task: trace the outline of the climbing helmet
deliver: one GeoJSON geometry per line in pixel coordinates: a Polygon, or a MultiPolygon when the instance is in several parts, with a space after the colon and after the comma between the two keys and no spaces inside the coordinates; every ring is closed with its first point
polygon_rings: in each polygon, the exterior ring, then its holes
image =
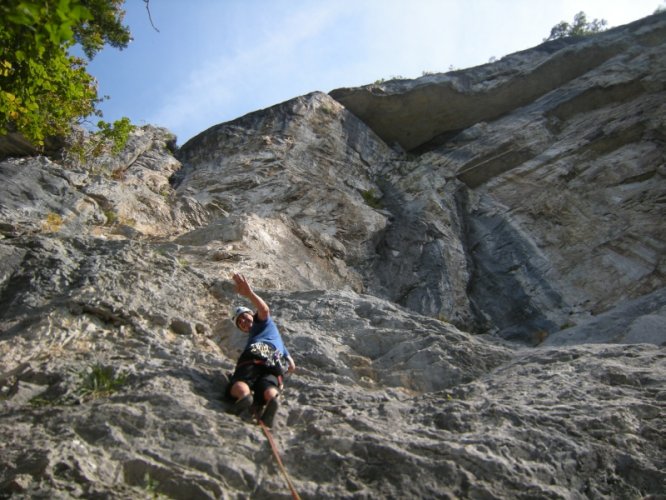
{"type": "Polygon", "coordinates": [[[252,310],[242,306],[238,306],[233,310],[232,315],[232,320],[235,326],[237,326],[237,321],[240,316],[244,313],[246,313],[253,314],[252,310]]]}

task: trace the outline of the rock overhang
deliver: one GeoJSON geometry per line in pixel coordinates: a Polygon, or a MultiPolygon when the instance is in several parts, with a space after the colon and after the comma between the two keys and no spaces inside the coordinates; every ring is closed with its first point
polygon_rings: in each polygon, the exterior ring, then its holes
{"type": "Polygon", "coordinates": [[[509,55],[495,62],[460,71],[425,76],[411,80],[394,80],[353,88],[341,88],[333,90],[329,94],[364,122],[390,146],[398,145],[406,151],[422,151],[438,145],[459,132],[478,123],[492,121],[515,109],[528,104],[602,64],[627,49],[628,43],[653,45],[656,39],[663,39],[663,32],[666,28],[666,14],[661,13],[603,33],[593,37],[575,37],[547,42],[536,47],[509,55]]]}

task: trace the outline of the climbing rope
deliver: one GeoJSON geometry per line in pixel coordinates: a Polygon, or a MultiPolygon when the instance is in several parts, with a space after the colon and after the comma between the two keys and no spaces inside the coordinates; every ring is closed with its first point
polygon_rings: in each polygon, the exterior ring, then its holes
{"type": "Polygon", "coordinates": [[[258,422],[267,438],[271,447],[274,456],[281,472],[286,481],[291,492],[293,500],[301,500],[299,495],[295,489],[293,484],[283,464],[278,451],[277,446],[271,433],[269,429],[264,423],[263,421],[259,419],[258,422]]]}

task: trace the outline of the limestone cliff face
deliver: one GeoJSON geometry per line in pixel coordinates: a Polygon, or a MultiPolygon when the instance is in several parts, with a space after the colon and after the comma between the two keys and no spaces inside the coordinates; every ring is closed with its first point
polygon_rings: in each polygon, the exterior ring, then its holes
{"type": "Polygon", "coordinates": [[[467,294],[473,311],[463,324],[478,329],[497,329],[504,337],[527,338],[538,332],[553,334],[563,327],[579,324],[628,300],[647,296],[663,288],[666,245],[664,114],[666,109],[664,40],[666,28],[661,14],[587,39],[556,41],[506,57],[496,63],[449,74],[332,92],[333,96],[373,128],[385,140],[421,154],[416,159],[385,171],[384,182],[409,209],[400,213],[408,226],[416,219],[424,224],[414,236],[388,231],[386,246],[407,249],[408,263],[404,251],[384,251],[385,259],[397,256],[383,282],[392,284],[391,297],[425,314],[436,314],[440,308],[449,319],[460,313],[463,301],[449,303],[451,277],[460,273],[452,288],[467,294]],[[391,278],[395,267],[422,269],[422,275],[397,283],[391,278]],[[442,248],[464,248],[468,261],[433,249],[433,240],[442,248]],[[432,261],[437,260],[443,270],[434,277],[432,261]]]}
{"type": "Polygon", "coordinates": [[[375,171],[396,156],[371,130],[326,94],[314,93],[209,129],[185,144],[178,155],[185,166],[177,175],[177,193],[193,197],[209,214],[208,221],[226,234],[215,234],[207,229],[182,236],[176,241],[199,245],[217,242],[232,259],[246,260],[248,272],[257,267],[268,271],[259,273],[267,288],[296,289],[307,288],[362,289],[362,280],[358,270],[374,251],[374,237],[386,227],[388,217],[367,204],[364,198],[379,190],[373,180],[375,171]]]}
{"type": "Polygon", "coordinates": [[[244,272],[268,303],[299,368],[288,381],[275,432],[287,468],[302,498],[609,498],[657,497],[665,491],[666,322],[664,176],[666,15],[659,15],[590,38],[551,42],[478,68],[374,86],[306,95],[204,131],[175,152],[169,131],[148,126],[136,131],[122,154],[58,163],[43,157],[5,160],[0,171],[0,497],[207,498],[275,498],[289,495],[258,427],[228,414],[229,403],[221,396],[245,338],[227,321],[230,308],[239,302],[228,279],[233,271],[244,272]]]}

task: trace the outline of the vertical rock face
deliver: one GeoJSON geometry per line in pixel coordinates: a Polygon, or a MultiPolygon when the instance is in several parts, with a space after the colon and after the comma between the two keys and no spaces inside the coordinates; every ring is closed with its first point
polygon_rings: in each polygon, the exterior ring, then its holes
{"type": "Polygon", "coordinates": [[[662,495],[665,483],[666,341],[664,129],[666,15],[662,14],[589,38],[551,42],[478,68],[375,86],[306,95],[207,129],[174,153],[171,133],[151,126],[136,130],[122,154],[59,163],[43,157],[4,160],[0,171],[0,497],[210,498],[273,497],[289,494],[259,428],[227,413],[226,382],[246,338],[227,321],[230,308],[239,302],[228,277],[242,271],[268,303],[299,368],[288,380],[274,432],[286,466],[302,498],[498,497],[503,498],[641,498],[662,495]]]}
{"type": "MultiPolygon", "coordinates": [[[[448,248],[465,247],[468,266],[449,256],[440,267],[463,269],[457,283],[465,283],[471,312],[462,324],[473,329],[494,329],[507,338],[527,339],[557,332],[561,327],[579,324],[630,299],[638,299],[664,287],[665,217],[664,88],[666,22],[662,14],[586,39],[549,42],[531,50],[507,56],[499,62],[459,72],[332,92],[333,96],[372,127],[384,139],[421,154],[411,163],[412,173],[397,176],[400,196],[406,198],[405,192],[417,198],[408,217],[425,222],[419,233],[425,235],[444,220],[449,230],[459,227],[457,242],[451,244],[449,237],[434,238],[448,248]],[[438,204],[446,206],[454,225],[431,209],[438,204]],[[458,180],[469,190],[444,187],[458,180]]],[[[392,295],[425,314],[435,314],[444,303],[446,318],[461,310],[462,301],[447,304],[443,288],[439,300],[413,301],[414,295],[426,296],[436,290],[430,283],[421,279],[399,285],[392,295]]],[[[410,259],[415,265],[429,258],[433,244],[423,235],[424,251],[410,259]]],[[[451,277],[456,271],[446,270],[440,274],[451,277]]],[[[410,267],[400,255],[399,266],[410,267]]]]}
{"type": "MultiPolygon", "coordinates": [[[[359,291],[364,287],[357,269],[374,251],[373,238],[386,226],[387,217],[370,206],[365,199],[379,191],[373,179],[375,170],[396,155],[367,127],[338,103],[325,94],[314,93],[209,129],[185,144],[178,155],[186,166],[178,175],[178,192],[191,197],[208,210],[209,221],[229,228],[227,251],[232,258],[242,253],[249,254],[252,264],[271,271],[264,274],[265,286],[272,288],[349,288],[359,291]]],[[[209,240],[199,234],[182,236],[180,241],[191,241],[192,236],[200,245],[219,238],[206,231],[209,240]]]]}

